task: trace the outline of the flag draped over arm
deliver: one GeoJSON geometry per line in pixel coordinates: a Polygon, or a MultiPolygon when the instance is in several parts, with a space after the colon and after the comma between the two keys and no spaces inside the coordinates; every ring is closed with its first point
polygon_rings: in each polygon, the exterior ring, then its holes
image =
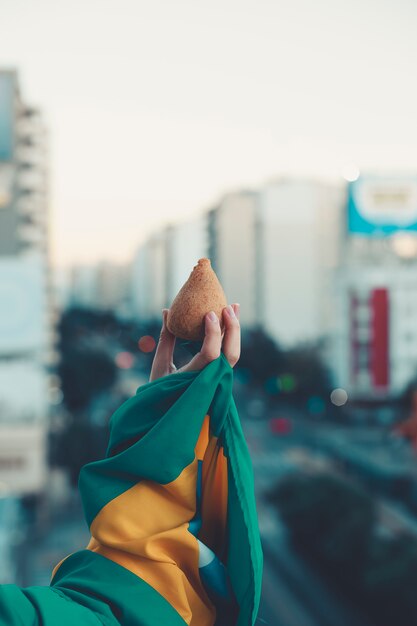
{"type": "Polygon", "coordinates": [[[60,604],[60,612],[73,615],[68,624],[118,626],[252,626],[255,622],[259,603],[263,561],[255,503],[252,466],[232,392],[233,370],[222,352],[219,357],[200,371],[178,372],[144,384],[113,413],[110,422],[110,436],[105,458],[85,465],[80,472],[79,487],[91,538],[86,548],[67,556],[54,567],[49,588],[30,587],[16,592],[25,594],[30,606],[37,603],[46,616],[45,626],[67,625],[66,621],[47,621],[48,604],[60,604]],[[76,614],[85,610],[90,622],[76,614]]]}

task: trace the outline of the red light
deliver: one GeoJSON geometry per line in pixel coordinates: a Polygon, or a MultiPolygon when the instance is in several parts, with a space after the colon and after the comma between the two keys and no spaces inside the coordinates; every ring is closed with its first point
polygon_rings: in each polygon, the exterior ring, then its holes
{"type": "Polygon", "coordinates": [[[138,346],[141,351],[147,353],[151,352],[155,349],[156,343],[155,339],[151,336],[150,335],[146,335],[141,337],[138,341],[138,346]]]}
{"type": "Polygon", "coordinates": [[[272,418],[269,423],[271,431],[275,434],[281,435],[285,435],[289,434],[292,430],[292,424],[290,419],[283,417],[278,417],[276,418],[272,418]]]}

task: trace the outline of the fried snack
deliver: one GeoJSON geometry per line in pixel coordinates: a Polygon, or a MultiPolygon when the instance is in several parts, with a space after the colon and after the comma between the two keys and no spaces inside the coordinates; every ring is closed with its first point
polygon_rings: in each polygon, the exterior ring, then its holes
{"type": "Polygon", "coordinates": [[[178,338],[197,341],[203,339],[205,334],[205,325],[204,318],[206,314],[212,310],[216,313],[220,321],[221,328],[223,329],[222,309],[227,306],[227,300],[221,284],[211,266],[210,258],[201,258],[194,267],[189,277],[176,296],[169,310],[167,321],[167,328],[178,338]]]}

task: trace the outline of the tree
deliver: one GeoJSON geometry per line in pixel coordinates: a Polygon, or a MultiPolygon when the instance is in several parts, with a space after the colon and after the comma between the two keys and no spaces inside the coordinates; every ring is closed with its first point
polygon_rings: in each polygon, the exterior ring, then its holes
{"type": "Polygon", "coordinates": [[[278,374],[282,369],[285,363],[285,354],[266,332],[259,328],[254,328],[242,334],[242,347],[241,356],[239,361],[237,367],[241,369],[246,369],[250,374],[251,381],[256,385],[263,387],[266,381],[271,377],[278,374]]]}
{"type": "Polygon", "coordinates": [[[62,382],[62,387],[65,404],[70,411],[77,411],[88,406],[92,398],[98,391],[111,386],[115,382],[116,376],[116,367],[112,358],[105,352],[101,350],[75,347],[67,350],[62,354],[62,358],[58,368],[58,372],[62,382]]]}

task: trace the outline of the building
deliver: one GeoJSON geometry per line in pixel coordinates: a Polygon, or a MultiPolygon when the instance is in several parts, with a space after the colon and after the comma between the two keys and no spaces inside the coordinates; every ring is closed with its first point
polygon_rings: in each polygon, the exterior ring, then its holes
{"type": "Polygon", "coordinates": [[[345,188],[341,185],[332,185],[316,181],[292,178],[282,178],[263,185],[259,193],[259,208],[256,231],[257,249],[256,276],[257,302],[257,316],[262,327],[284,348],[289,348],[301,343],[314,342],[330,334],[334,317],[334,297],[332,292],[334,273],[340,262],[342,228],[345,203],[345,188]]]}
{"type": "Polygon", "coordinates": [[[365,399],[386,399],[398,396],[417,373],[417,175],[397,174],[393,175],[361,175],[357,180],[350,183],[345,210],[346,217],[343,241],[343,258],[335,278],[335,288],[337,311],[333,342],[333,366],[339,386],[346,388],[352,398],[365,399]]]}
{"type": "Polygon", "coordinates": [[[169,308],[177,293],[189,276],[198,259],[207,256],[207,215],[202,215],[192,219],[174,224],[170,224],[160,231],[154,233],[140,245],[132,261],[131,276],[131,297],[133,316],[137,319],[145,322],[161,320],[162,308],[169,308]]]}
{"type": "Polygon", "coordinates": [[[261,313],[259,309],[261,281],[259,280],[258,235],[259,193],[251,190],[242,190],[226,194],[214,208],[209,213],[207,224],[209,239],[208,255],[211,260],[213,267],[224,289],[228,303],[240,302],[240,322],[242,327],[253,327],[258,323],[261,313]]]}
{"type": "Polygon", "coordinates": [[[193,220],[169,225],[162,230],[154,233],[139,247],[132,264],[132,297],[134,316],[142,320],[160,319],[162,308],[168,307],[200,257],[208,257],[224,289],[229,303],[239,302],[241,328],[262,327],[285,349],[300,343],[318,340],[330,334],[334,318],[333,275],[339,263],[345,192],[345,187],[300,179],[278,179],[256,190],[238,190],[225,194],[214,207],[193,220]]]}
{"type": "MultiPolygon", "coordinates": [[[[127,264],[118,264],[108,261],[102,261],[92,265],[77,265],[70,268],[67,289],[67,293],[63,294],[64,308],[71,307],[77,307],[95,309],[103,311],[111,311],[121,317],[130,317],[131,313],[130,289],[131,277],[131,267],[127,264]]],[[[61,285],[65,275],[61,271],[61,285]]]]}
{"type": "Polygon", "coordinates": [[[44,488],[46,477],[46,438],[49,425],[50,405],[49,398],[57,379],[52,373],[58,357],[55,347],[57,314],[54,306],[49,247],[49,227],[47,149],[47,134],[40,111],[26,104],[21,97],[16,72],[0,70],[0,341],[0,485],[3,490],[20,494],[40,492],[44,488]]]}
{"type": "Polygon", "coordinates": [[[93,308],[96,308],[97,300],[97,268],[93,265],[75,265],[70,268],[69,273],[69,278],[68,293],[66,299],[68,307],[93,308]]]}
{"type": "Polygon", "coordinates": [[[196,218],[169,225],[166,231],[167,253],[167,278],[166,287],[167,291],[166,306],[169,307],[176,295],[188,278],[193,268],[197,263],[200,258],[207,257],[208,251],[208,241],[207,214],[200,214],[196,218]]]}
{"type": "Polygon", "coordinates": [[[162,309],[168,305],[167,290],[167,228],[159,232],[155,232],[140,245],[132,261],[131,275],[131,291],[132,313],[134,318],[140,321],[147,322],[157,319],[161,319],[162,309]]]}

